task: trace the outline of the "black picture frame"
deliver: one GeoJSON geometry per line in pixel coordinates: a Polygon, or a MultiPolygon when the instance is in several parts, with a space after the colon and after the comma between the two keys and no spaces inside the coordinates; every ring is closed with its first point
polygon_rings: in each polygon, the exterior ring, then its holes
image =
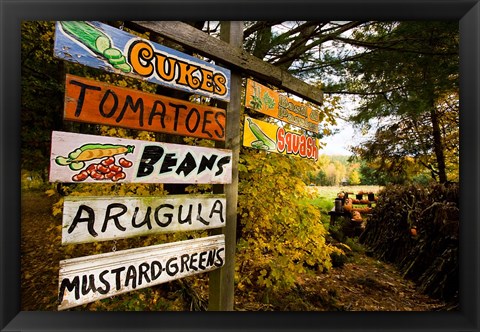
{"type": "Polygon", "coordinates": [[[477,0],[399,0],[385,1],[363,0],[283,0],[279,1],[255,0],[201,0],[197,1],[185,0],[134,0],[30,1],[0,0],[1,49],[0,135],[1,139],[0,226],[1,245],[0,254],[0,328],[4,331],[185,331],[203,330],[234,331],[300,330],[341,331],[477,331],[479,327],[479,226],[479,120],[480,6],[477,0]],[[459,20],[461,34],[460,47],[460,106],[460,188],[461,192],[460,265],[460,310],[456,312],[425,312],[419,313],[397,312],[328,312],[324,313],[306,312],[261,313],[247,312],[168,313],[162,312],[20,312],[20,97],[20,24],[22,20],[195,20],[200,18],[215,20],[271,20],[279,18],[293,20],[459,20]]]}

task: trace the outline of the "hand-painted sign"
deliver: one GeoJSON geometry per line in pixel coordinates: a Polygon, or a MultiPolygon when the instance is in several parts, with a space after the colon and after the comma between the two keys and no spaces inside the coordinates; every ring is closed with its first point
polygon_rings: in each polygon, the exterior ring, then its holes
{"type": "Polygon", "coordinates": [[[230,74],[229,70],[147,40],[98,22],[70,21],[59,21],[56,25],[56,32],[54,50],[54,55],[58,58],[96,68],[141,79],[168,87],[227,101],[230,99],[230,74]]]}
{"type": "Polygon", "coordinates": [[[246,117],[245,122],[243,144],[244,146],[256,148],[278,153],[298,156],[302,158],[318,160],[318,146],[317,139],[306,135],[296,133],[266,122],[246,117]]]}
{"type": "Polygon", "coordinates": [[[152,234],[199,230],[224,227],[226,215],[226,203],[225,196],[219,196],[203,195],[199,196],[189,195],[174,195],[162,197],[93,197],[73,196],[65,197],[63,211],[62,244],[84,243],[125,238],[152,234]]]}
{"type": "Polygon", "coordinates": [[[209,139],[221,141],[225,141],[225,126],[226,114],[225,110],[213,107],[191,103],[185,101],[125,88],[119,87],[104,83],[71,75],[67,75],[66,79],[64,119],[68,120],[136,129],[209,139]]]}
{"type": "Polygon", "coordinates": [[[321,115],[319,111],[270,89],[252,80],[248,79],[247,81],[245,106],[254,110],[281,120],[294,125],[316,133],[320,132],[318,126],[321,121],[321,115]]]}
{"type": "Polygon", "coordinates": [[[232,170],[232,154],[231,150],[218,149],[185,145],[127,139],[53,131],[52,136],[50,171],[50,182],[113,182],[158,183],[230,183],[232,170]]]}
{"type": "Polygon", "coordinates": [[[156,285],[189,276],[210,271],[223,266],[225,257],[225,240],[223,234],[209,237],[145,247],[71,259],[60,261],[58,309],[62,310],[116,295],[156,285]]]}

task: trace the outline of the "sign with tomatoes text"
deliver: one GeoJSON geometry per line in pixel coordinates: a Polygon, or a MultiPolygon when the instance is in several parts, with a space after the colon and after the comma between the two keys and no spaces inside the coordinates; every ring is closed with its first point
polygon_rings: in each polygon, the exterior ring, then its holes
{"type": "Polygon", "coordinates": [[[243,145],[249,147],[287,155],[292,155],[308,159],[318,160],[319,149],[317,139],[306,135],[287,130],[274,124],[269,123],[248,117],[246,117],[244,127],[243,145]]]}
{"type": "Polygon", "coordinates": [[[245,106],[259,112],[294,125],[312,132],[318,133],[319,129],[318,125],[322,120],[323,115],[318,110],[283,95],[250,79],[247,79],[245,106]]]}
{"type": "Polygon", "coordinates": [[[223,234],[208,237],[144,247],[70,259],[60,261],[58,295],[58,310],[63,310],[117,295],[153,286],[174,280],[214,270],[224,265],[225,257],[225,239],[223,234]]]}
{"type": "Polygon", "coordinates": [[[125,128],[150,131],[222,141],[225,141],[225,130],[226,114],[225,110],[204,105],[200,105],[189,102],[131,89],[119,87],[93,80],[67,74],[66,79],[64,119],[66,120],[121,127],[125,128]]]}
{"type": "Polygon", "coordinates": [[[163,233],[169,233],[181,231],[196,231],[224,227],[226,218],[226,200],[224,195],[170,195],[163,197],[97,197],[69,196],[64,198],[62,232],[62,244],[68,244],[85,243],[134,237],[163,233]]]}
{"type": "Polygon", "coordinates": [[[54,48],[54,54],[57,58],[114,73],[128,76],[176,89],[217,99],[229,101],[231,75],[229,70],[192,56],[177,51],[99,22],[81,21],[57,21],[54,48]]]}
{"type": "Polygon", "coordinates": [[[185,145],[118,138],[102,136],[53,131],[50,161],[50,182],[59,182],[75,183],[86,182],[113,183],[127,182],[132,183],[187,183],[196,184],[217,183],[222,184],[231,183],[232,165],[232,154],[231,150],[185,145]]]}

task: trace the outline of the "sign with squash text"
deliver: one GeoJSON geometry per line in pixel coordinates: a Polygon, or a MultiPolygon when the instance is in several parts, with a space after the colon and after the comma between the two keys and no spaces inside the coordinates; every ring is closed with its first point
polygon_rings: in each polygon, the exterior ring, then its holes
{"type": "Polygon", "coordinates": [[[119,182],[142,183],[218,183],[223,184],[231,182],[232,164],[232,154],[230,150],[157,142],[144,141],[110,137],[53,131],[50,161],[50,181],[75,183],[84,182],[101,182],[114,183],[119,182]]]}
{"type": "Polygon", "coordinates": [[[142,38],[99,22],[73,21],[57,21],[54,48],[54,55],[58,58],[106,71],[129,76],[172,88],[226,101],[230,100],[230,80],[231,76],[229,70],[142,38]]]}
{"type": "Polygon", "coordinates": [[[65,197],[63,208],[62,244],[84,243],[118,239],[162,233],[168,233],[182,231],[193,231],[224,227],[226,216],[226,200],[224,195],[206,195],[170,195],[163,197],[95,197],[73,196],[65,197]]]}
{"type": "Polygon", "coordinates": [[[306,135],[287,130],[274,124],[269,123],[248,117],[245,118],[243,144],[245,146],[277,153],[289,155],[294,155],[303,158],[318,160],[319,149],[317,139],[306,135]]]}
{"type": "Polygon", "coordinates": [[[321,115],[319,111],[295,100],[287,97],[277,92],[250,79],[247,79],[245,106],[254,110],[278,119],[318,134],[319,130],[318,126],[321,121],[321,115]]]}
{"type": "Polygon", "coordinates": [[[138,248],[70,259],[60,261],[59,280],[58,309],[63,310],[120,294],[152,286],[193,275],[212,271],[224,265],[225,257],[225,239],[223,234],[214,236],[138,248]]]}
{"type": "Polygon", "coordinates": [[[68,120],[143,130],[222,141],[225,141],[225,126],[226,114],[225,110],[204,105],[200,105],[159,95],[147,93],[136,90],[119,87],[93,80],[71,75],[66,75],[64,119],[68,120]]]}

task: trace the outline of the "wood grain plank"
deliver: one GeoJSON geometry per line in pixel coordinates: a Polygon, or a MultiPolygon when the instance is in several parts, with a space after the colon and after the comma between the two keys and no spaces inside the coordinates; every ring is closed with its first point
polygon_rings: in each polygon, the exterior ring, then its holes
{"type": "Polygon", "coordinates": [[[226,202],[225,195],[206,195],[170,195],[162,197],[129,197],[105,196],[99,197],[69,196],[64,198],[62,232],[62,244],[73,244],[94,242],[173,232],[205,230],[224,227],[226,216],[226,202]]]}
{"type": "Polygon", "coordinates": [[[250,54],[239,47],[232,47],[226,42],[211,36],[189,25],[179,21],[129,21],[133,26],[142,30],[152,31],[158,34],[189,48],[197,51],[201,54],[213,59],[219,63],[246,74],[251,75],[257,79],[273,85],[279,88],[319,105],[323,104],[323,92],[319,89],[293,76],[289,73],[250,54]]]}
{"type": "Polygon", "coordinates": [[[223,234],[208,237],[114,252],[70,259],[60,261],[59,280],[59,303],[58,310],[63,310],[120,294],[152,286],[193,275],[214,270],[224,265],[225,257],[225,242],[223,234]]]}

